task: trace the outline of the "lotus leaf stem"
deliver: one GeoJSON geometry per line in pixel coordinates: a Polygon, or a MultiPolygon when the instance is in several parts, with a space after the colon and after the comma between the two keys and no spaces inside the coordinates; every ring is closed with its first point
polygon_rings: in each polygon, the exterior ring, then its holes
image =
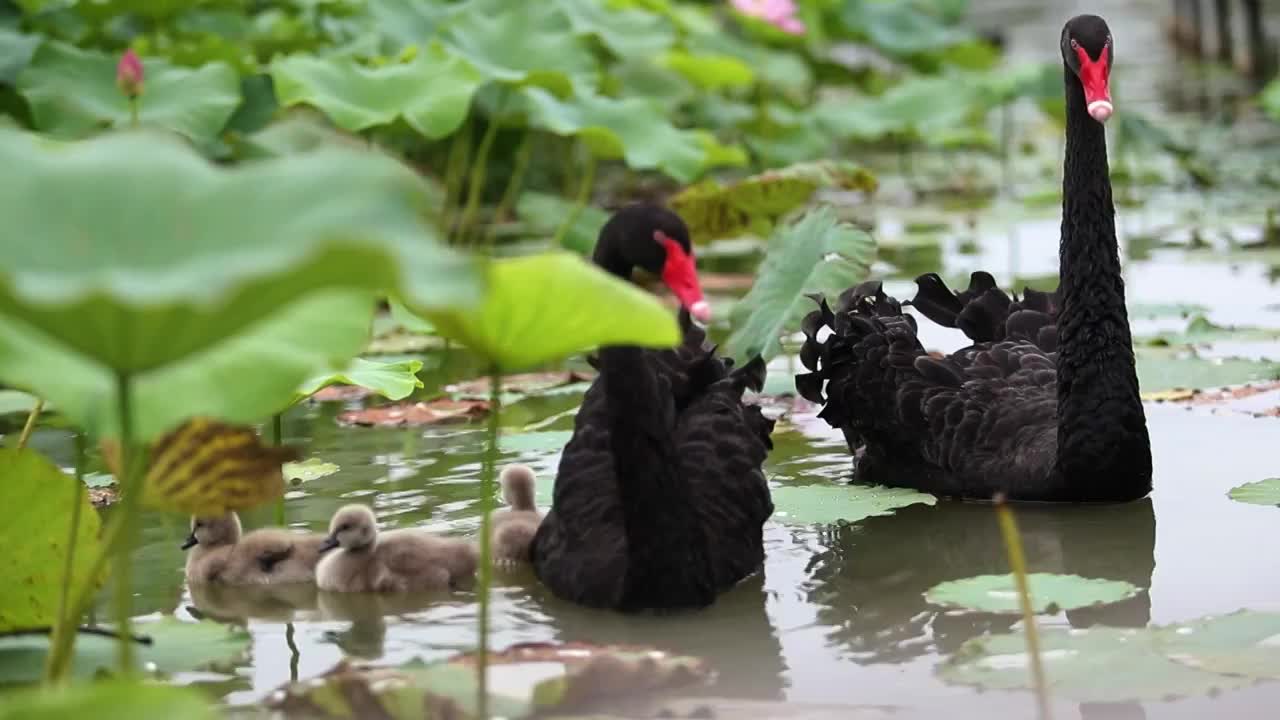
{"type": "Polygon", "coordinates": [[[441,222],[446,231],[451,237],[453,220],[452,211],[461,201],[461,186],[470,157],[472,126],[472,121],[468,118],[453,137],[447,160],[445,178],[445,196],[441,216],[441,222]]]}
{"type": "Polygon", "coordinates": [[[553,243],[557,247],[561,247],[568,232],[575,222],[590,199],[597,162],[594,154],[588,152],[583,175],[575,199],[574,206],[557,231],[553,243]]]}
{"type": "Polygon", "coordinates": [[[477,669],[478,674],[477,705],[479,718],[488,718],[488,679],[487,675],[489,639],[490,595],[492,576],[492,557],[491,516],[493,510],[494,488],[499,432],[502,377],[498,368],[493,366],[489,369],[490,401],[486,435],[486,446],[482,464],[480,493],[481,511],[479,576],[479,609],[477,669]]]}
{"type": "Polygon", "coordinates": [[[290,651],[290,683],[297,683],[299,675],[298,671],[299,667],[300,653],[294,638],[295,628],[292,622],[286,623],[286,631],[285,635],[286,643],[290,651]]]}
{"type": "MultiPolygon", "coordinates": [[[[84,486],[83,473],[85,454],[85,439],[83,433],[76,433],[74,440],[75,454],[74,478],[72,498],[72,509],[69,526],[69,535],[64,562],[58,607],[50,646],[58,646],[61,635],[70,634],[73,647],[78,617],[68,616],[70,590],[74,581],[74,562],[81,518],[84,486]]],[[[65,666],[55,669],[54,660],[55,655],[51,652],[46,661],[45,674],[45,682],[51,684],[61,682],[65,675],[65,666]]]]}
{"type": "Polygon", "coordinates": [[[131,675],[135,669],[135,648],[128,638],[131,634],[133,561],[130,557],[138,535],[138,513],[143,490],[142,476],[139,472],[139,454],[134,447],[132,415],[132,384],[128,373],[117,374],[117,404],[119,415],[119,434],[122,501],[118,510],[121,519],[120,540],[111,550],[114,557],[112,574],[113,594],[113,608],[116,619],[116,630],[121,636],[117,657],[121,675],[131,675]]]}
{"type": "MultiPolygon", "coordinates": [[[[282,445],[283,433],[283,413],[276,413],[272,415],[271,432],[271,439],[272,445],[278,447],[282,445]]],[[[276,504],[275,513],[275,521],[278,526],[283,526],[286,520],[285,513],[285,499],[283,493],[276,504]]]]}
{"type": "Polygon", "coordinates": [[[44,407],[44,400],[39,397],[29,413],[19,437],[16,449],[21,450],[26,447],[35,425],[44,407]]]}
{"type": "Polygon", "coordinates": [[[496,234],[497,224],[510,210],[522,190],[523,180],[529,164],[532,147],[530,140],[530,134],[526,131],[523,135],[515,153],[513,169],[509,176],[507,187],[494,211],[493,219],[486,234],[486,245],[492,247],[496,234]]]}
{"type": "Polygon", "coordinates": [[[487,169],[488,156],[501,124],[501,101],[500,101],[484,132],[476,151],[475,159],[470,172],[466,203],[459,220],[457,238],[461,244],[467,243],[479,206],[487,169]]]}
{"type": "Polygon", "coordinates": [[[1041,720],[1050,720],[1051,716],[1047,686],[1041,658],[1039,638],[1030,596],[1028,577],[1024,553],[1016,521],[1003,496],[999,495],[995,498],[997,518],[1014,577],[1022,615],[1034,688],[1041,720]]]}

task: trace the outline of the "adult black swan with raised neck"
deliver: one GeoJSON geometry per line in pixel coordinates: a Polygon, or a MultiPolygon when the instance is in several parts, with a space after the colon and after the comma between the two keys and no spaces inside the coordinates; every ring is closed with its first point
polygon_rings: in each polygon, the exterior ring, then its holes
{"type": "Polygon", "coordinates": [[[915,319],[874,280],[844,292],[833,312],[824,301],[805,320],[801,360],[813,372],[796,376],[797,391],[812,401],[825,405],[820,416],[843,432],[855,458],[855,480],[918,489],[945,496],[987,500],[1000,493],[1015,501],[1115,502],[1136,500],[1150,493],[1152,469],[1149,438],[1139,391],[1118,252],[1104,126],[1113,109],[1107,84],[1115,51],[1108,26],[1100,16],[1080,15],[1067,22],[1061,36],[1067,106],[1059,287],[1052,294],[1026,290],[1022,298],[1007,296],[987,273],[974,273],[967,291],[953,293],[935,273],[917,277],[918,294],[909,304],[933,322],[960,329],[975,343],[943,358],[928,355],[917,338],[915,319]]]}
{"type": "Polygon", "coordinates": [[[706,343],[706,334],[689,316],[707,321],[710,310],[700,290],[688,230],[679,216],[659,206],[636,204],[621,209],[602,227],[593,257],[600,268],[628,280],[636,267],[660,277],[681,302],[682,343],[674,349],[656,350],[622,346],[602,347],[593,362],[599,371],[576,416],[573,434],[562,454],[550,509],[535,535],[530,555],[538,578],[558,597],[583,605],[628,611],[690,609],[712,605],[717,595],[758,570],[763,562],[763,525],[774,509],[761,467],[770,449],[773,421],[765,418],[758,407],[742,403],[745,388],[762,389],[766,367],[758,356],[737,369],[706,343]]]}

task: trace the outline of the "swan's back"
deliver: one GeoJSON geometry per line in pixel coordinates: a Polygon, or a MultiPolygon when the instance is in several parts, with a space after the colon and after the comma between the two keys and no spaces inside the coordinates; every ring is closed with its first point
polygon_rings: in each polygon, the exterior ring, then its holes
{"type": "MultiPolygon", "coordinates": [[[[772,511],[767,484],[760,467],[772,445],[769,437],[773,424],[756,408],[742,404],[743,387],[763,384],[764,365],[759,361],[737,370],[704,345],[705,333],[681,314],[684,342],[675,349],[644,351],[645,371],[653,374],[659,396],[650,399],[664,421],[674,449],[675,472],[688,484],[698,528],[673,528],[673,533],[702,532],[710,557],[706,569],[682,564],[674,558],[654,558],[702,576],[692,579],[709,598],[757,570],[763,560],[762,527],[772,511]]],[[[634,588],[627,582],[634,549],[629,546],[610,433],[604,373],[589,387],[575,420],[574,434],[563,451],[554,488],[552,508],[541,521],[530,553],[539,579],[561,598],[594,607],[657,607],[699,604],[670,594],[676,591],[658,587],[634,588]]]]}

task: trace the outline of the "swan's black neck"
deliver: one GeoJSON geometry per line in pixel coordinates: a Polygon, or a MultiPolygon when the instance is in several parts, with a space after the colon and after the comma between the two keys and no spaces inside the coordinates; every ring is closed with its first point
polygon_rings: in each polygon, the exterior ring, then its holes
{"type": "Polygon", "coordinates": [[[1062,306],[1058,319],[1058,448],[1057,467],[1065,486],[1091,498],[1128,500],[1143,496],[1150,490],[1151,460],[1144,413],[1140,399],[1117,242],[1104,126],[1089,116],[1081,83],[1070,69],[1066,69],[1066,138],[1060,254],[1060,282],[1062,306]]]}
{"type": "MultiPolygon", "coordinates": [[[[697,520],[692,492],[680,469],[675,440],[676,415],[670,389],[656,374],[641,347],[613,346],[599,350],[599,368],[605,392],[611,448],[626,533],[628,564],[622,609],[638,609],[679,605],[702,606],[714,600],[714,589],[709,582],[706,539],[697,520]]],[[[619,264],[605,269],[626,280],[632,268],[619,264]]]]}

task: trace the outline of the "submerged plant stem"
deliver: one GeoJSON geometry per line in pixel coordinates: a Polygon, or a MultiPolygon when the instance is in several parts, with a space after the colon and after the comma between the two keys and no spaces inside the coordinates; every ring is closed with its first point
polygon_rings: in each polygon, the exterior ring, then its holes
{"type": "Polygon", "coordinates": [[[116,622],[116,630],[121,636],[118,646],[118,670],[121,675],[131,675],[135,669],[133,643],[128,639],[131,634],[133,560],[130,556],[137,537],[137,515],[143,490],[138,471],[138,454],[133,446],[131,387],[131,380],[127,373],[118,373],[116,385],[119,426],[120,466],[123,475],[120,479],[121,499],[118,511],[120,515],[120,540],[111,551],[113,555],[112,581],[113,589],[113,606],[116,622]]]}
{"type": "MultiPolygon", "coordinates": [[[[283,413],[277,413],[272,416],[271,433],[271,439],[272,445],[278,447],[282,445],[283,431],[283,413]]],[[[285,523],[285,499],[283,493],[277,503],[275,511],[275,521],[278,526],[283,526],[285,523]]]]}
{"type": "MultiPolygon", "coordinates": [[[[69,616],[70,589],[74,580],[74,565],[81,514],[82,499],[84,490],[83,475],[85,452],[85,439],[83,433],[76,433],[74,441],[75,451],[75,480],[73,488],[69,535],[63,569],[58,608],[51,643],[52,648],[60,644],[63,635],[71,635],[72,648],[79,616],[69,616]]],[[[45,683],[52,684],[60,682],[64,679],[66,667],[55,667],[55,653],[50,653],[46,660],[45,675],[45,683]]]]}
{"type": "Polygon", "coordinates": [[[497,366],[489,369],[490,389],[490,413],[487,425],[486,444],[481,473],[481,521],[480,536],[478,654],[477,658],[478,684],[477,704],[479,717],[488,719],[488,654],[489,642],[490,594],[492,575],[492,555],[491,516],[493,508],[494,483],[498,446],[502,376],[497,366]]]}
{"type": "Polygon", "coordinates": [[[35,404],[29,413],[19,437],[16,449],[21,450],[26,447],[37,420],[43,410],[44,402],[43,398],[38,398],[35,404]]]}
{"type": "Polygon", "coordinates": [[[1038,632],[1031,603],[1026,564],[1020,537],[1013,514],[1004,500],[1003,496],[999,494],[996,498],[996,513],[1014,577],[1024,624],[1027,647],[1032,674],[1032,678],[1041,720],[1050,720],[1051,716],[1046,680],[1041,659],[1038,632]]]}
{"type": "Polygon", "coordinates": [[[465,175],[470,153],[472,121],[468,118],[453,137],[450,148],[446,166],[445,183],[445,198],[442,210],[441,223],[448,235],[452,236],[453,209],[460,204],[462,181],[465,175]]]}
{"type": "Polygon", "coordinates": [[[457,239],[462,245],[467,243],[479,206],[487,169],[487,159],[501,124],[501,102],[499,108],[490,119],[476,151],[475,159],[470,172],[466,203],[458,222],[457,239]]]}
{"type": "Polygon", "coordinates": [[[290,683],[297,683],[299,675],[298,673],[300,654],[294,638],[295,630],[293,622],[286,623],[286,643],[290,651],[290,683]]]}
{"type": "Polygon", "coordinates": [[[508,180],[507,186],[496,208],[485,239],[486,246],[492,247],[494,240],[498,223],[510,210],[522,190],[523,180],[529,164],[532,147],[530,140],[530,133],[526,131],[523,135],[515,155],[513,168],[508,180]]]}
{"type": "Polygon", "coordinates": [[[573,225],[589,200],[593,184],[596,167],[596,159],[594,154],[588,151],[586,163],[576,196],[574,205],[569,214],[558,229],[553,242],[553,246],[560,247],[569,230],[573,225]]]}

